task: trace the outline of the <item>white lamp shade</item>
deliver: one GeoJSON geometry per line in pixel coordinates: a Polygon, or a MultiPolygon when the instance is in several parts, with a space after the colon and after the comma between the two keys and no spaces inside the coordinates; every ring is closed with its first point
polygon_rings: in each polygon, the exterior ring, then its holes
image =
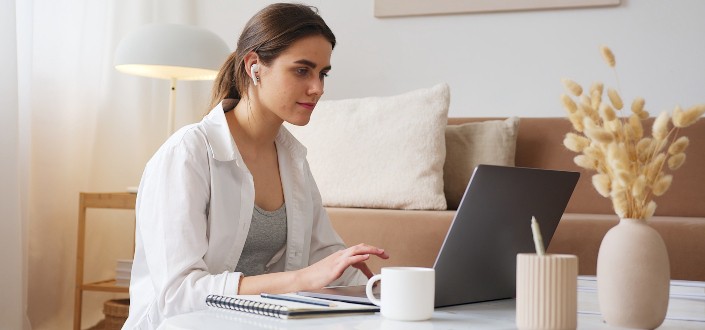
{"type": "Polygon", "coordinates": [[[116,69],[125,73],[153,78],[187,80],[211,80],[215,78],[219,69],[231,51],[223,40],[215,34],[207,30],[192,26],[172,24],[150,24],[128,34],[119,44],[115,53],[114,64],[116,69]]]}

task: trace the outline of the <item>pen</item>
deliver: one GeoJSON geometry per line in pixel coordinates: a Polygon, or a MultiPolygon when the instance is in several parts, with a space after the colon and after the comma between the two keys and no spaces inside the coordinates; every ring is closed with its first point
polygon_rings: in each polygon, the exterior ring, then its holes
{"type": "Polygon", "coordinates": [[[539,225],[535,217],[532,217],[531,224],[532,232],[536,251],[539,256],[544,256],[545,254],[545,250],[542,238],[539,227],[539,225]]]}
{"type": "Polygon", "coordinates": [[[263,298],[273,299],[280,300],[289,301],[322,306],[331,307],[336,307],[335,303],[301,297],[294,296],[288,295],[270,294],[266,293],[262,293],[259,295],[263,298]]]}

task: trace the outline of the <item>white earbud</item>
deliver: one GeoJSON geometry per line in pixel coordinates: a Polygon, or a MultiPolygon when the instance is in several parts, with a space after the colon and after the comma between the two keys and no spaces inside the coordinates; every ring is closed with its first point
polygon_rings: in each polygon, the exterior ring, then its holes
{"type": "Polygon", "coordinates": [[[251,67],[250,72],[251,70],[251,77],[255,86],[259,85],[258,84],[258,78],[256,75],[259,69],[259,65],[257,64],[253,64],[251,67]]]}

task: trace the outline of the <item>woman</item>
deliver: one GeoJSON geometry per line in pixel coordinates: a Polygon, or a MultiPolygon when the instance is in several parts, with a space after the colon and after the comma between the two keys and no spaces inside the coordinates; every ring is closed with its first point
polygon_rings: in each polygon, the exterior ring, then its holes
{"type": "Polygon", "coordinates": [[[274,4],[258,12],[246,25],[235,50],[225,62],[214,83],[212,109],[201,122],[182,128],[167,140],[148,163],[141,180],[136,208],[136,244],[130,291],[130,313],[124,328],[154,329],[168,316],[205,308],[205,299],[208,294],[224,295],[292,292],[323,287],[328,285],[363,284],[372,274],[364,262],[373,255],[386,259],[388,255],[382,249],[362,244],[347,249],[331,226],[305,158],[305,150],[282,125],[284,121],[296,125],[306,125],[317,102],[323,93],[324,79],[330,69],[330,59],[336,38],[314,8],[297,4],[274,4]]]}

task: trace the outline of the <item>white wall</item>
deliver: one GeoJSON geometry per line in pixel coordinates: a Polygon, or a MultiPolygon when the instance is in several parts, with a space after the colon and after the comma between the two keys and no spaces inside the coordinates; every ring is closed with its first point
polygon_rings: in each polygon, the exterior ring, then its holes
{"type": "MultiPolygon", "coordinates": [[[[705,101],[705,45],[703,33],[705,29],[705,1],[623,0],[619,7],[392,18],[375,18],[373,14],[374,0],[314,0],[304,2],[317,6],[339,41],[332,60],[333,69],[326,88],[326,99],[391,95],[445,81],[451,86],[450,116],[564,116],[558,100],[563,90],[559,78],[569,77],[586,86],[598,79],[608,85],[615,85],[614,75],[602,61],[598,48],[603,44],[609,45],[616,54],[621,90],[626,101],[638,96],[645,97],[649,111],[671,110],[677,103],[686,106],[705,101]]],[[[248,18],[270,1],[248,1],[208,0],[199,5],[199,24],[215,31],[234,49],[237,37],[248,18]]]]}

